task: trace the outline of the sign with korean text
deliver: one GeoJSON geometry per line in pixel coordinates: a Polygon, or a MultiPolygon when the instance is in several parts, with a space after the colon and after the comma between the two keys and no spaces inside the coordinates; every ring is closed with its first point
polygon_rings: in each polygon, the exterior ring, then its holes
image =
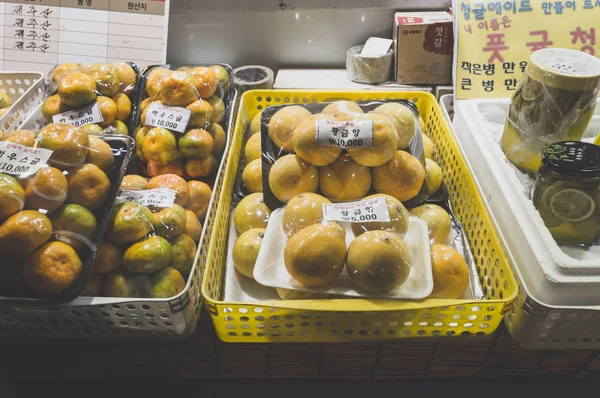
{"type": "Polygon", "coordinates": [[[323,204],[323,217],[325,221],[335,221],[356,223],[365,222],[390,222],[390,217],[385,198],[375,198],[354,202],[331,204],[323,204]]]}
{"type": "Polygon", "coordinates": [[[345,148],[373,148],[373,120],[336,121],[327,119],[317,119],[316,124],[316,141],[318,146],[335,146],[345,148]]]}
{"type": "Polygon", "coordinates": [[[41,167],[45,166],[54,151],[41,148],[31,148],[18,144],[4,141],[0,143],[0,173],[2,173],[19,176],[24,176],[31,175],[38,171],[41,167]]]}
{"type": "Polygon", "coordinates": [[[4,70],[28,70],[49,71],[54,65],[62,63],[81,63],[88,64],[130,61],[137,63],[141,69],[148,65],[165,63],[169,15],[170,0],[142,0],[138,1],[118,0],[0,0],[0,18],[4,21],[0,25],[0,68],[4,70]]]}
{"type": "Polygon", "coordinates": [[[104,120],[97,102],[93,102],[93,103],[83,108],[69,111],[55,115],[52,118],[54,123],[65,123],[70,124],[77,127],[81,127],[88,124],[99,123],[103,122],[104,120]]]}
{"type": "Polygon", "coordinates": [[[157,189],[141,190],[121,190],[116,201],[117,203],[130,202],[138,203],[145,206],[154,207],[172,207],[174,203],[177,191],[165,188],[155,188],[157,189]]]}
{"type": "Polygon", "coordinates": [[[600,17],[600,0],[576,0],[554,1],[530,0],[455,0],[456,41],[455,94],[457,99],[484,98],[507,98],[512,96],[520,79],[524,72],[532,52],[548,47],[580,50],[596,56],[600,56],[600,41],[597,45],[596,34],[600,34],[598,21],[600,17]]]}
{"type": "Polygon", "coordinates": [[[154,102],[149,105],[148,111],[146,112],[145,125],[164,128],[184,134],[191,116],[191,110],[181,107],[175,107],[163,105],[159,102],[154,102]]]}

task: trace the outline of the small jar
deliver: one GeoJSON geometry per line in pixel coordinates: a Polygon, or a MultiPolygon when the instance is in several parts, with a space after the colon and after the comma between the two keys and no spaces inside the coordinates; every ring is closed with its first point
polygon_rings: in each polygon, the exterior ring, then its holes
{"type": "Polygon", "coordinates": [[[600,85],[600,59],[583,52],[566,49],[554,49],[548,48],[534,52],[512,98],[508,117],[505,124],[502,139],[502,149],[509,160],[516,166],[525,172],[535,173],[540,166],[542,149],[544,145],[562,141],[580,141],[593,114],[600,85]]]}
{"type": "Polygon", "coordinates": [[[560,244],[580,245],[587,246],[592,245],[597,238],[600,224],[600,147],[592,144],[581,142],[568,141],[547,145],[542,150],[542,164],[539,171],[533,196],[533,202],[555,240],[560,244]]]}

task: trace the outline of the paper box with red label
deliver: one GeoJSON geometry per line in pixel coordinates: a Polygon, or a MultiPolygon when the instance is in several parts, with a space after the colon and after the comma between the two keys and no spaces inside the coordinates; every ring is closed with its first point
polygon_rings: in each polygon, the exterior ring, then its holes
{"type": "Polygon", "coordinates": [[[446,12],[399,12],[395,14],[394,31],[395,60],[396,70],[395,76],[397,84],[447,84],[451,81],[452,67],[453,41],[452,14],[446,12]]]}

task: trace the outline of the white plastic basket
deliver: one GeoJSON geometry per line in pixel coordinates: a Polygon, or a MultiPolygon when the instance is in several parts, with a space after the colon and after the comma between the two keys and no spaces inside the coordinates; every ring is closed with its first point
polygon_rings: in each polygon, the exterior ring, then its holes
{"type": "MultiPolygon", "coordinates": [[[[0,335],[40,335],[52,337],[119,338],[188,338],[194,331],[199,318],[202,305],[201,285],[206,255],[218,198],[222,187],[224,167],[228,157],[233,125],[237,111],[237,91],[233,90],[231,97],[231,108],[227,120],[227,142],[217,175],[192,270],[183,291],[173,298],[165,299],[137,298],[133,299],[94,297],[80,297],[68,303],[42,308],[30,307],[22,308],[0,304],[0,335]]],[[[20,127],[34,130],[44,126],[39,106],[20,127]]]]}
{"type": "Polygon", "coordinates": [[[452,131],[452,122],[454,115],[454,94],[446,94],[441,96],[439,101],[441,106],[442,113],[450,127],[452,131]]]}
{"type": "Polygon", "coordinates": [[[14,72],[2,71],[0,74],[0,91],[4,92],[13,100],[13,104],[5,114],[0,119],[0,133],[18,129],[19,127],[42,101],[44,97],[45,85],[44,74],[37,72],[14,72]]]}
{"type": "MultiPolygon", "coordinates": [[[[455,111],[453,129],[467,160],[470,164],[501,234],[518,279],[519,286],[518,295],[510,311],[505,316],[505,323],[512,336],[520,345],[530,348],[600,348],[600,305],[586,305],[592,298],[590,294],[587,298],[581,293],[588,290],[600,301],[600,296],[594,288],[599,281],[595,275],[563,274],[561,264],[552,264],[547,241],[541,238],[547,231],[539,231],[538,226],[528,223],[528,219],[533,216],[521,206],[525,199],[524,194],[514,190],[514,173],[510,173],[498,161],[498,151],[489,149],[496,145],[490,137],[489,127],[492,120],[499,124],[506,116],[509,100],[468,100],[454,104],[455,111]]],[[[600,120],[600,107],[596,106],[596,114],[591,125],[596,126],[600,120]]],[[[450,102],[448,98],[442,98],[442,104],[447,112],[450,102]]]]}

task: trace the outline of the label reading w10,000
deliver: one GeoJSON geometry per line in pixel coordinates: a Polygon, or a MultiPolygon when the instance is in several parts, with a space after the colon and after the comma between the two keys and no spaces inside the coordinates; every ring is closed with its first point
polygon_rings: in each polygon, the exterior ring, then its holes
{"type": "Polygon", "coordinates": [[[326,119],[318,119],[316,122],[316,141],[318,146],[334,146],[344,148],[373,148],[373,120],[337,121],[326,119]]]}

